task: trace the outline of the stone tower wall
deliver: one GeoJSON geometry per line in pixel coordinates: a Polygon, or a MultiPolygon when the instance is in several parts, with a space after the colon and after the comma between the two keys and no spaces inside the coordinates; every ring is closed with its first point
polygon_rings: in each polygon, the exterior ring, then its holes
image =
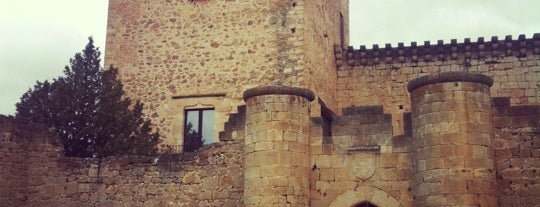
{"type": "Polygon", "coordinates": [[[244,96],[246,103],[246,129],[244,159],[245,172],[244,177],[245,181],[244,188],[244,205],[249,206],[309,206],[309,170],[310,154],[308,146],[309,142],[309,121],[308,102],[314,99],[313,93],[309,90],[298,88],[269,86],[254,88],[247,91],[244,96]]]}
{"type": "MultiPolygon", "coordinates": [[[[349,23],[348,0],[307,0],[303,3],[304,7],[303,42],[304,53],[305,57],[304,61],[305,63],[304,69],[305,83],[304,87],[314,91],[316,95],[322,99],[331,110],[338,111],[337,100],[337,70],[335,62],[334,45],[340,45],[340,47],[346,47],[349,42],[349,23]],[[343,32],[343,45],[341,46],[341,32],[343,32]],[[343,18],[340,26],[340,13],[343,18]]],[[[318,116],[319,110],[312,110],[310,113],[314,116],[318,116]]]]}
{"type": "Polygon", "coordinates": [[[492,135],[493,131],[491,107],[491,100],[489,89],[493,82],[491,78],[482,75],[460,72],[449,72],[420,77],[409,82],[409,88],[411,92],[412,112],[412,144],[415,164],[414,185],[415,206],[497,206],[497,184],[496,186],[492,135]]]}
{"type": "Polygon", "coordinates": [[[216,111],[216,121],[215,136],[221,131],[229,113],[234,113],[237,105],[242,105],[242,92],[246,89],[261,85],[276,85],[299,86],[316,89],[318,94],[336,108],[335,89],[336,76],[333,47],[339,40],[339,14],[341,9],[345,20],[348,19],[348,0],[327,1],[323,0],[279,0],[273,1],[245,0],[110,0],[105,63],[119,68],[120,76],[128,97],[141,100],[145,104],[145,112],[157,126],[164,139],[164,145],[178,146],[182,144],[183,124],[183,111],[185,107],[214,107],[216,111]]]}

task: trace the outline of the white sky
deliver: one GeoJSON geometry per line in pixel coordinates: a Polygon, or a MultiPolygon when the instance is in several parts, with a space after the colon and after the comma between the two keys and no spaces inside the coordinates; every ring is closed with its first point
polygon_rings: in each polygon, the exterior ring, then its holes
{"type": "MultiPolygon", "coordinates": [[[[15,104],[26,90],[34,85],[37,80],[42,81],[60,76],[64,67],[75,54],[83,49],[89,36],[93,36],[96,44],[104,52],[108,0],[0,0],[0,114],[15,114],[15,104]]],[[[436,41],[441,39],[447,42],[454,38],[461,42],[468,36],[474,41],[479,37],[486,37],[487,41],[492,36],[499,36],[501,40],[507,34],[513,35],[514,39],[520,34],[526,34],[529,38],[534,33],[540,32],[540,0],[350,0],[350,11],[351,45],[358,49],[360,45],[366,45],[370,49],[372,44],[392,43],[395,47],[399,41],[409,45],[413,40],[422,45],[425,40],[436,41]]]]}

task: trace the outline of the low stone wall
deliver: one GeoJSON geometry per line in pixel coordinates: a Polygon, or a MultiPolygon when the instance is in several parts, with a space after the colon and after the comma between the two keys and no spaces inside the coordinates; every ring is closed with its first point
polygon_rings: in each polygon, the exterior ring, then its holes
{"type": "Polygon", "coordinates": [[[0,117],[0,206],[242,206],[243,182],[243,156],[239,151],[243,151],[242,138],[223,142],[205,147],[196,152],[177,155],[164,155],[160,157],[108,157],[101,160],[95,159],[73,158],[62,157],[62,151],[52,135],[42,128],[16,122],[10,118],[0,117]]]}
{"type": "Polygon", "coordinates": [[[34,196],[40,196],[44,199],[48,199],[52,196],[48,193],[46,181],[55,182],[44,177],[54,172],[51,171],[55,164],[51,162],[62,153],[61,149],[55,142],[54,136],[46,130],[45,126],[22,124],[10,118],[0,115],[0,206],[25,206],[30,199],[34,196]]]}

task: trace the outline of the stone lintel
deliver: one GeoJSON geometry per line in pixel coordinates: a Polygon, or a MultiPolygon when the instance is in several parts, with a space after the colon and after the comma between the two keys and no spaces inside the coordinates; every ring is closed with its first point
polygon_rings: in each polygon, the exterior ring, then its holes
{"type": "Polygon", "coordinates": [[[172,99],[178,99],[195,98],[199,98],[216,97],[224,97],[228,94],[224,93],[210,93],[206,94],[195,94],[181,95],[173,96],[172,99]]]}
{"type": "Polygon", "coordinates": [[[264,95],[277,95],[275,94],[284,95],[293,95],[300,96],[305,98],[310,102],[314,100],[315,98],[314,92],[310,90],[305,88],[287,86],[275,85],[270,85],[266,86],[260,86],[253,88],[244,91],[243,96],[244,101],[252,97],[264,95]]]}
{"type": "Polygon", "coordinates": [[[420,87],[426,85],[439,83],[450,82],[474,82],[484,84],[490,87],[493,85],[493,79],[490,77],[482,74],[476,73],[465,72],[457,71],[450,72],[445,72],[437,73],[419,77],[410,81],[407,87],[408,91],[411,92],[420,87]]]}

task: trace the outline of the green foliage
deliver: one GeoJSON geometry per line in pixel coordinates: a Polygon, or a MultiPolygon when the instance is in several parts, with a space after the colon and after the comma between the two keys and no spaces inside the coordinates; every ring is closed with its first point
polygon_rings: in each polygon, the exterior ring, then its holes
{"type": "Polygon", "coordinates": [[[156,153],[156,147],[159,140],[158,132],[153,133],[150,124],[150,120],[142,118],[143,104],[137,101],[130,110],[131,101],[123,96],[123,86],[117,79],[118,69],[111,67],[105,71],[100,65],[100,51],[94,47],[92,37],[89,41],[82,53],[77,53],[70,61],[70,66],[65,66],[64,75],[50,82],[37,82],[33,89],[29,89],[21,98],[20,102],[16,104],[17,110],[15,117],[33,122],[47,124],[51,130],[58,134],[63,144],[66,156],[83,157],[99,157],[128,154],[133,155],[151,155],[156,153]]]}
{"type": "Polygon", "coordinates": [[[202,134],[193,129],[192,123],[188,123],[185,127],[184,132],[185,132],[184,139],[184,152],[191,152],[196,150],[200,148],[204,145],[204,141],[202,138],[202,134]]]}

